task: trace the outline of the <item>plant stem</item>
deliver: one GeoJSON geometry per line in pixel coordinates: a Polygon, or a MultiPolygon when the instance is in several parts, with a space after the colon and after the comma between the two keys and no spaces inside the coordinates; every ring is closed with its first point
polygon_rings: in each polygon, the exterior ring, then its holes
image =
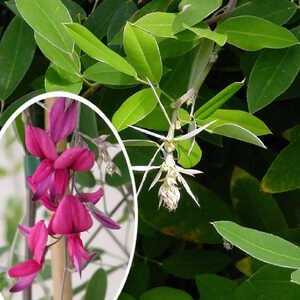
{"type": "Polygon", "coordinates": [[[236,8],[238,0],[229,0],[226,10],[221,14],[213,16],[205,21],[205,23],[209,25],[212,24],[216,23],[222,20],[236,8]]]}
{"type": "Polygon", "coordinates": [[[95,92],[102,86],[100,83],[96,83],[98,84],[93,85],[85,91],[82,95],[83,98],[87,98],[93,94],[95,92]]]}

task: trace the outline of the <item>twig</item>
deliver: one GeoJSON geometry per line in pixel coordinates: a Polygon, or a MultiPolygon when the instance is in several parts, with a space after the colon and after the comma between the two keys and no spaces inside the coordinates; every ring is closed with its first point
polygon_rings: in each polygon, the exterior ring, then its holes
{"type": "Polygon", "coordinates": [[[204,22],[209,25],[215,23],[216,23],[220,21],[233,11],[236,8],[238,0],[229,0],[228,6],[227,7],[225,11],[221,14],[213,16],[205,21],[204,22]]]}
{"type": "Polygon", "coordinates": [[[129,252],[127,250],[115,236],[109,229],[105,228],[106,231],[114,241],[119,247],[126,255],[129,259],[130,255],[129,252]]]}
{"type": "Polygon", "coordinates": [[[98,84],[93,85],[85,91],[82,95],[83,98],[87,98],[99,89],[102,85],[100,83],[96,83],[98,84]]]}
{"type": "Polygon", "coordinates": [[[67,243],[67,239],[65,236],[64,238],[65,248],[64,246],[65,253],[64,270],[63,275],[61,291],[61,300],[65,299],[64,298],[64,290],[66,279],[68,259],[67,243]]]}

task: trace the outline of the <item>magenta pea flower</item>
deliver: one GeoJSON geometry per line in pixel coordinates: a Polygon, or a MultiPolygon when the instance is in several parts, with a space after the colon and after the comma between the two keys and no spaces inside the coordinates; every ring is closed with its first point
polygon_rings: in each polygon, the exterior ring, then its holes
{"type": "Polygon", "coordinates": [[[76,125],[78,116],[78,106],[77,101],[69,99],[62,97],[57,99],[53,105],[50,112],[49,119],[49,134],[52,140],[55,144],[66,137],[72,132],[76,125]]]}
{"type": "Polygon", "coordinates": [[[47,247],[48,233],[47,229],[43,220],[42,220],[37,223],[31,228],[23,225],[19,225],[20,232],[28,239],[28,245],[30,249],[34,255],[34,259],[29,260],[25,262],[19,264],[11,268],[8,272],[9,276],[13,278],[20,278],[16,284],[9,290],[12,292],[17,292],[26,289],[30,285],[31,285],[38,273],[42,268],[47,247]]]}
{"type": "Polygon", "coordinates": [[[51,235],[58,234],[71,234],[78,233],[86,231],[92,227],[93,223],[92,219],[88,211],[84,205],[80,200],[80,199],[76,197],[71,195],[67,195],[60,201],[59,205],[51,219],[49,225],[48,230],[51,235]]]}
{"type": "Polygon", "coordinates": [[[75,267],[80,275],[81,277],[81,272],[84,267],[87,263],[91,261],[96,254],[90,254],[88,253],[84,250],[82,241],[80,238],[80,234],[69,234],[67,237],[68,246],[68,250],[71,258],[72,263],[75,267]]]}

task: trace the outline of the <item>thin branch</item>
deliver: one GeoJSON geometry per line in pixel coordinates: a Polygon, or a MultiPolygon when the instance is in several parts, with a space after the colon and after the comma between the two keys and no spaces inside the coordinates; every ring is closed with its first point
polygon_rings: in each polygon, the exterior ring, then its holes
{"type": "Polygon", "coordinates": [[[66,277],[68,270],[67,271],[68,265],[68,259],[67,242],[67,237],[64,237],[65,249],[64,248],[65,252],[64,269],[62,282],[61,295],[61,300],[65,299],[64,298],[64,291],[66,279],[66,277]]]}
{"type": "Polygon", "coordinates": [[[105,227],[106,232],[109,234],[109,235],[114,241],[118,246],[125,254],[129,259],[130,255],[128,251],[121,243],[111,231],[112,230],[110,230],[105,227]]]}
{"type": "Polygon", "coordinates": [[[212,24],[216,23],[222,20],[228,15],[232,12],[233,12],[237,5],[238,0],[229,0],[228,6],[227,7],[225,11],[221,14],[213,16],[205,21],[204,22],[209,25],[212,24]]]}

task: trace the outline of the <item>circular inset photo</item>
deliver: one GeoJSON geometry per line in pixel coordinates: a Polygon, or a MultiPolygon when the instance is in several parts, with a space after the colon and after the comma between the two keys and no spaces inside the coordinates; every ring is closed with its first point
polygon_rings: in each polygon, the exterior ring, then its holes
{"type": "Polygon", "coordinates": [[[126,280],[134,253],[137,230],[137,207],[135,185],[130,163],[122,141],[111,123],[100,110],[84,98],[69,93],[55,92],[37,96],[18,108],[5,124],[0,133],[0,188],[1,200],[0,213],[1,217],[0,250],[1,286],[3,296],[8,299],[102,299],[106,300],[117,299],[126,280]]]}

